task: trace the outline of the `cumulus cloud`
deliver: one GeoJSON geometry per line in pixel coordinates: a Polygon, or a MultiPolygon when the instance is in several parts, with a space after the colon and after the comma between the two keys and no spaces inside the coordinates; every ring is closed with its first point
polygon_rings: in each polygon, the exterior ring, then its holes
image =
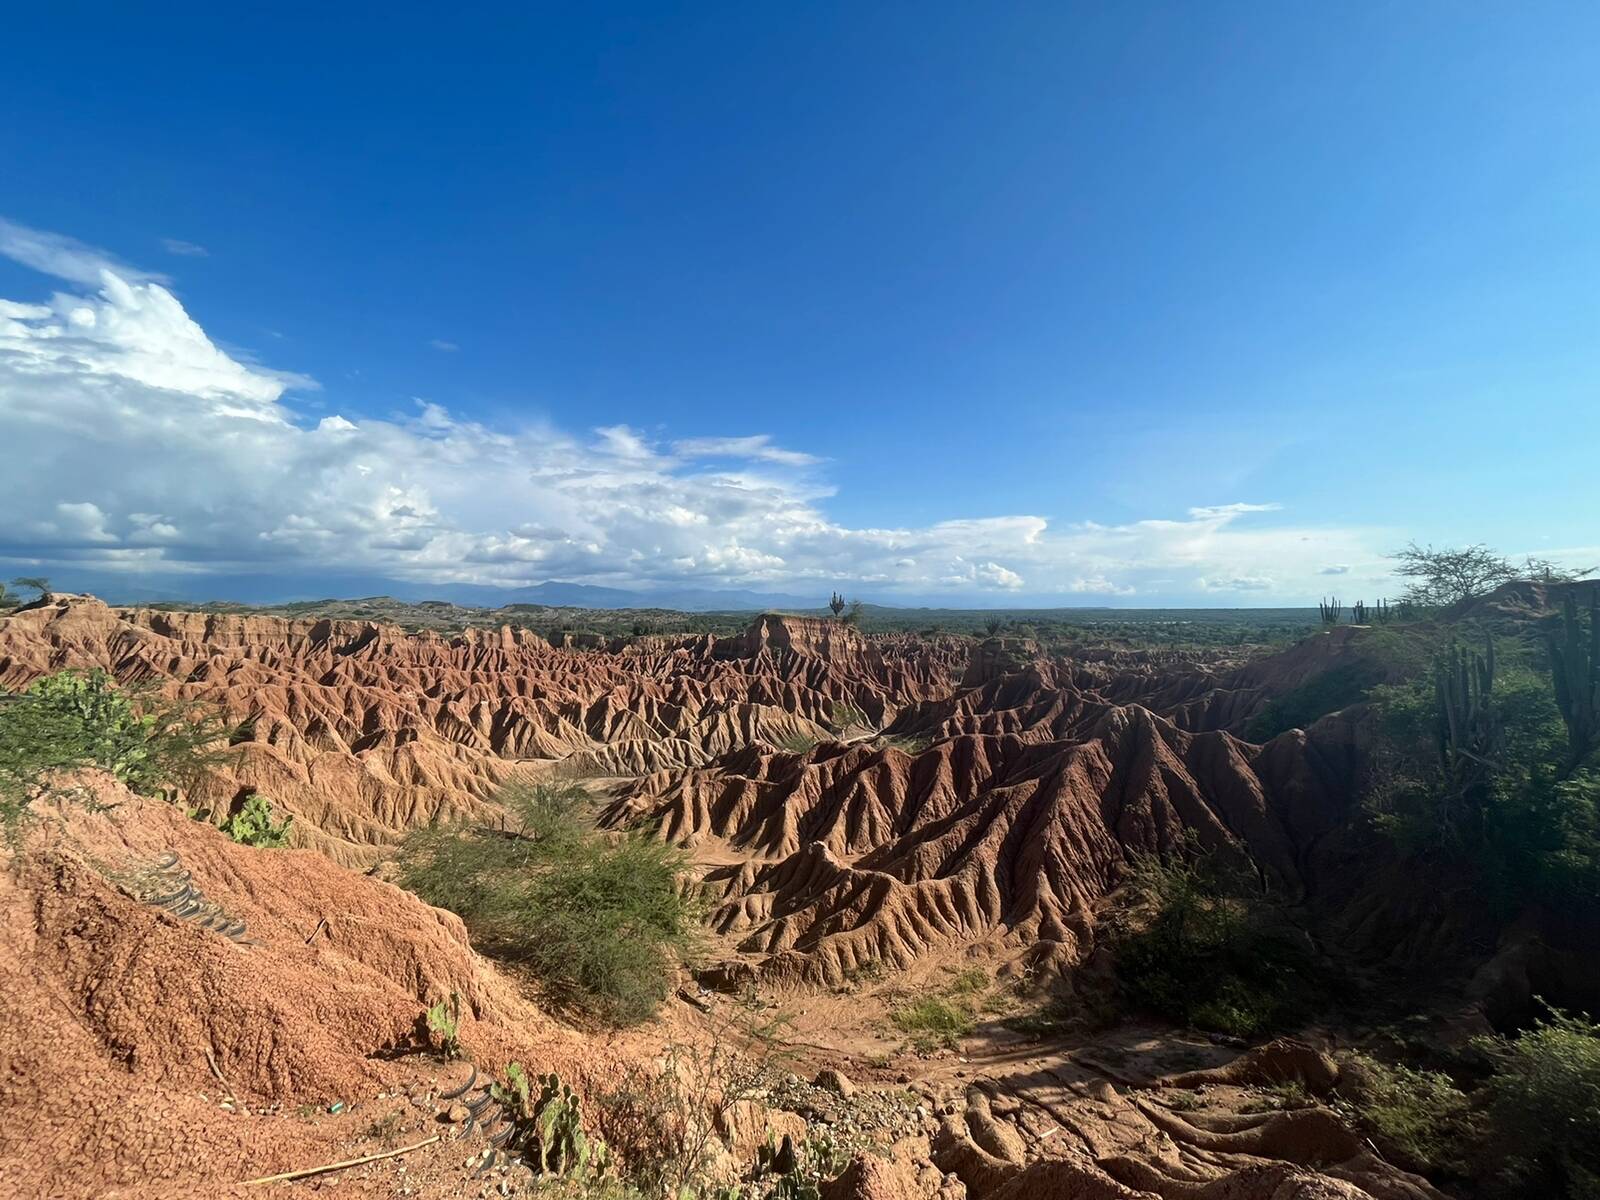
{"type": "Polygon", "coordinates": [[[556,579],[627,585],[684,583],[824,592],[847,580],[874,596],[1118,597],[1163,595],[1305,596],[1326,562],[1381,562],[1362,531],[1306,529],[1261,520],[1273,504],[1239,503],[1192,508],[1182,516],[1116,524],[1056,523],[1035,514],[949,520],[920,527],[850,527],[828,517],[817,458],[758,433],[661,439],[621,424],[574,432],[541,424],[489,427],[428,398],[385,420],[339,411],[333,397],[313,419],[293,399],[314,381],[246,362],[219,349],[161,281],[67,238],[0,224],[0,251],[77,286],[38,302],[0,301],[0,431],[12,467],[0,476],[0,558],[89,569],[224,574],[362,572],[406,581],[520,584],[556,579]]]}

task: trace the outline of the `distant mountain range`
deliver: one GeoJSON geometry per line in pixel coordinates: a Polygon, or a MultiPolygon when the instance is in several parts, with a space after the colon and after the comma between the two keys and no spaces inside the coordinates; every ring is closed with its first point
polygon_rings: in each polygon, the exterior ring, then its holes
{"type": "Polygon", "coordinates": [[[372,576],[285,577],[264,575],[218,577],[214,576],[133,580],[105,573],[59,573],[51,582],[60,591],[93,593],[110,603],[126,605],[179,602],[232,601],[246,604],[267,605],[301,601],[386,595],[405,601],[439,600],[466,606],[492,608],[515,604],[600,609],[658,608],[689,612],[824,608],[831,593],[804,595],[701,588],[664,588],[639,591],[556,581],[521,587],[462,584],[419,584],[372,576]]]}

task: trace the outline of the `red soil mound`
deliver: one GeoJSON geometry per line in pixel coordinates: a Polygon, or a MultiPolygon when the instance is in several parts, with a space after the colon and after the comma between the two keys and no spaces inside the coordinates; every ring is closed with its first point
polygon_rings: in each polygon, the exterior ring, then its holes
{"type": "Polygon", "coordinates": [[[322,1127],[290,1116],[297,1107],[366,1099],[449,1070],[425,1056],[384,1057],[408,1046],[426,1004],[458,993],[463,1003],[462,1038],[478,1062],[499,1065],[513,1058],[574,1078],[577,1065],[593,1053],[524,1000],[472,952],[459,920],[384,882],[334,866],[315,852],[245,848],[169,805],[137,799],[108,780],[87,780],[103,809],[70,800],[48,810],[0,870],[0,1130],[0,1195],[99,1196],[123,1187],[153,1196],[220,1194],[223,1184],[329,1158],[351,1130],[322,1127]],[[148,903],[184,870],[213,910],[246,924],[249,945],[148,903]],[[279,1108],[276,1118],[221,1111],[208,1053],[243,1109],[279,1108]]]}

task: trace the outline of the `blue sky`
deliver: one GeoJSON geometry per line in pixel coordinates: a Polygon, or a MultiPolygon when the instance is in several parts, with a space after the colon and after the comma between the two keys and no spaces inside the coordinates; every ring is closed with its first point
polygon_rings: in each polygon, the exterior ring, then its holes
{"type": "Polygon", "coordinates": [[[1385,591],[1386,553],[1411,537],[1600,562],[1600,10],[1591,5],[1297,4],[498,6],[142,6],[58,3],[8,13],[0,63],[15,117],[0,124],[1,296],[0,431],[24,459],[0,486],[12,523],[0,551],[14,569],[181,579],[200,591],[263,572],[313,580],[338,568],[396,580],[519,584],[554,578],[645,588],[675,584],[973,603],[1280,604],[1385,591]],[[89,337],[71,314],[98,313],[89,337]],[[104,269],[131,289],[107,294],[104,269]]]}

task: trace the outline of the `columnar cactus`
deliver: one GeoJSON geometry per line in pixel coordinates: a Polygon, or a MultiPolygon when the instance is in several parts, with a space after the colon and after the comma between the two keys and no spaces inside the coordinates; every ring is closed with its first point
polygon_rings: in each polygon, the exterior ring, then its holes
{"type": "Polygon", "coordinates": [[[1568,731],[1569,751],[1566,769],[1569,773],[1600,748],[1600,585],[1590,588],[1587,629],[1585,633],[1573,589],[1564,596],[1560,626],[1549,634],[1550,665],[1557,703],[1568,731]]]}

